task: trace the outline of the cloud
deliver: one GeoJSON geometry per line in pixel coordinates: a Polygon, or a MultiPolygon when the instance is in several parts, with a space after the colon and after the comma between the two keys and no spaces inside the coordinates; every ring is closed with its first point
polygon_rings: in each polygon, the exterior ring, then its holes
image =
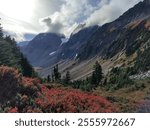
{"type": "Polygon", "coordinates": [[[105,23],[111,22],[112,21],[119,17],[121,15],[130,8],[134,6],[133,5],[137,4],[137,3],[142,0],[131,0],[133,1],[129,0],[110,0],[112,1],[108,1],[102,4],[101,8],[98,8],[100,9],[94,11],[94,14],[93,12],[87,20],[86,19],[87,26],[96,25],[94,24],[103,25],[105,23]]]}
{"type": "Polygon", "coordinates": [[[83,23],[90,15],[93,12],[100,7],[98,6],[101,0],[95,0],[93,3],[93,0],[64,0],[64,2],[61,6],[60,10],[52,14],[47,17],[41,19],[40,22],[41,22],[45,25],[46,29],[46,31],[58,33],[62,33],[66,35],[69,35],[78,24],[79,23],[83,23]]]}
{"type": "MultiPolygon", "coordinates": [[[[37,34],[45,31],[48,32],[59,33],[64,34],[69,37],[69,36],[72,32],[78,25],[79,24],[86,23],[86,26],[91,26],[96,24],[101,25],[108,22],[111,22],[137,3],[143,0],[28,0],[29,2],[26,2],[26,1],[27,0],[22,0],[23,4],[25,1],[26,5],[23,5],[23,8],[20,7],[21,10],[18,13],[18,10],[14,11],[18,14],[11,16],[21,16],[22,20],[19,20],[14,17],[14,18],[6,15],[2,14],[2,13],[6,12],[1,9],[0,10],[0,14],[3,21],[2,25],[6,31],[13,33],[15,37],[19,40],[23,40],[27,39],[23,36],[26,34],[37,34]],[[30,19],[26,20],[27,19],[23,13],[21,13],[21,11],[25,13],[28,8],[27,3],[30,4],[30,2],[35,6],[33,7],[35,8],[29,8],[32,10],[30,19]],[[18,39],[17,37],[18,34],[18,39]]],[[[1,3],[6,3],[6,0],[0,0],[3,2],[1,3]]],[[[10,9],[8,13],[13,14],[10,9]]],[[[16,4],[13,5],[17,5],[17,2],[16,4]]],[[[17,1],[19,0],[14,0],[17,1]]],[[[7,7],[6,10],[8,9],[7,7]]]]}
{"type": "Polygon", "coordinates": [[[63,28],[63,23],[62,25],[59,21],[57,22],[53,22],[51,18],[50,17],[46,17],[46,18],[41,19],[41,24],[45,25],[47,30],[46,29],[47,32],[60,33],[62,28],[63,28]]]}
{"type": "Polygon", "coordinates": [[[15,39],[17,42],[22,41],[28,40],[32,39],[33,36],[37,34],[38,29],[34,26],[31,24],[26,22],[13,19],[8,17],[1,13],[0,12],[1,20],[1,21],[4,32],[5,35],[11,35],[11,37],[15,38],[15,39]],[[27,33],[28,35],[32,35],[32,37],[26,37],[27,33]]]}
{"type": "Polygon", "coordinates": [[[2,8],[0,8],[0,18],[3,20],[1,21],[4,31],[7,32],[14,37],[17,41],[26,40],[30,40],[24,36],[27,34],[36,34],[40,33],[44,31],[43,27],[40,26],[39,21],[40,18],[47,16],[56,12],[60,10],[60,6],[62,5],[64,1],[62,0],[21,0],[21,3],[20,0],[14,0],[11,5],[8,6],[8,4],[9,0],[0,0],[1,2],[1,3],[0,7],[4,7],[2,8]],[[30,16],[32,17],[26,17],[26,15],[30,16]],[[19,8],[17,7],[15,6],[19,6],[19,8]],[[30,9],[29,11],[29,7],[31,7],[30,9]],[[19,3],[19,4],[17,3],[18,1],[19,3]],[[8,8],[9,7],[11,8],[8,8]]]}
{"type": "Polygon", "coordinates": [[[44,25],[46,29],[46,31],[57,33],[62,33],[66,35],[69,35],[74,29],[78,24],[82,23],[86,23],[87,26],[97,25],[101,25],[114,20],[130,8],[142,0],[93,0],[95,1],[91,0],[62,0],[62,5],[59,5],[60,9],[61,10],[57,11],[50,15],[40,20],[43,26],[44,25]]]}

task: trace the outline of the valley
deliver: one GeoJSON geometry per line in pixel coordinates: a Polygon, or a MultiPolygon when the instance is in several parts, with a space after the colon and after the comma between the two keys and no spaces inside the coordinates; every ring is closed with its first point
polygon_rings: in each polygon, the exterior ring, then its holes
{"type": "MultiPolygon", "coordinates": [[[[13,113],[17,112],[22,113],[70,113],[68,112],[77,113],[113,113],[117,112],[130,113],[143,112],[145,113],[150,112],[149,108],[150,104],[149,96],[150,98],[150,0],[145,0],[138,3],[124,13],[114,21],[100,25],[96,25],[88,26],[87,23],[81,23],[76,26],[70,35],[70,38],[61,33],[53,32],[50,31],[37,34],[32,40],[17,43],[13,37],[2,34],[4,33],[2,28],[0,25],[0,105],[0,112],[13,113]]],[[[51,20],[47,18],[46,20],[51,20]]]]}
{"type": "Polygon", "coordinates": [[[149,31],[150,23],[150,16],[149,11],[150,13],[149,5],[145,1],[139,3],[130,9],[117,19],[110,23],[105,24],[102,26],[98,26],[86,27],[85,28],[86,24],[78,26],[74,31],[68,40],[61,45],[61,38],[55,38],[59,39],[59,43],[55,45],[55,41],[51,37],[52,34],[49,33],[48,35],[44,34],[40,34],[31,41],[27,47],[26,50],[22,51],[23,53],[34,67],[38,67],[42,68],[38,70],[39,75],[44,78],[52,74],[52,68],[57,64],[59,64],[60,72],[64,75],[68,71],[70,71],[72,75],[72,80],[83,79],[89,76],[92,72],[93,66],[96,61],[100,62],[103,68],[105,74],[114,67],[120,66],[125,67],[132,67],[137,59],[137,54],[142,51],[149,47],[149,39],[150,35],[149,31]],[[47,45],[49,42],[49,48],[42,42],[47,41],[47,45]],[[51,46],[55,46],[55,48],[51,50],[51,46]],[[34,44],[36,45],[34,48],[34,44]],[[40,51],[43,50],[43,52],[40,51]],[[53,54],[54,55],[48,55],[53,54]]]}

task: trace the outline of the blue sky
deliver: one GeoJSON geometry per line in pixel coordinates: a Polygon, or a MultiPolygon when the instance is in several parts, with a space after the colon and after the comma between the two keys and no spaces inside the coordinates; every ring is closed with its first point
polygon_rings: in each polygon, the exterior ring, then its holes
{"type": "Polygon", "coordinates": [[[143,1],[141,0],[0,0],[0,17],[2,18],[1,22],[3,27],[5,31],[9,32],[12,36],[16,38],[17,41],[29,40],[30,39],[35,35],[41,32],[45,32],[62,33],[66,35],[67,36],[71,35],[70,34],[78,24],[82,23],[86,23],[86,26],[91,26],[97,24],[101,26],[102,25],[108,22],[110,22],[114,20],[127,10],[132,7],[140,1],[143,1]]]}

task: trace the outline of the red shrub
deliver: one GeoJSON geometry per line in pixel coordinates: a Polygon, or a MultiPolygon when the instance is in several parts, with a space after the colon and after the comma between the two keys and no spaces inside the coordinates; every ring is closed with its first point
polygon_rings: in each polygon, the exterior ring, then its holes
{"type": "Polygon", "coordinates": [[[12,108],[8,110],[8,113],[17,113],[18,112],[18,108],[16,107],[14,108],[12,108]]]}
{"type": "Polygon", "coordinates": [[[30,106],[28,106],[27,111],[27,113],[42,113],[42,111],[41,110],[37,108],[33,108],[30,106]]]}
{"type": "Polygon", "coordinates": [[[39,93],[39,97],[35,100],[36,102],[41,108],[45,112],[95,112],[113,112],[114,110],[112,106],[108,101],[103,98],[102,97],[93,95],[88,93],[82,92],[78,90],[64,89],[49,89],[43,86],[42,89],[42,93],[39,93]]]}
{"type": "Polygon", "coordinates": [[[36,86],[40,84],[40,80],[37,78],[35,78],[23,77],[21,83],[23,86],[27,87],[31,87],[36,86]]]}
{"type": "Polygon", "coordinates": [[[27,95],[28,96],[36,96],[36,94],[39,90],[40,92],[40,80],[36,78],[33,78],[23,77],[21,81],[21,84],[19,84],[23,87],[20,88],[20,92],[23,94],[27,95]]]}
{"type": "Polygon", "coordinates": [[[7,100],[11,98],[16,95],[18,87],[19,87],[20,79],[21,81],[21,76],[18,71],[17,69],[16,71],[16,69],[4,66],[1,66],[0,69],[0,102],[5,102],[5,100],[7,100]]]}
{"type": "Polygon", "coordinates": [[[106,100],[102,97],[94,95],[90,93],[86,93],[81,91],[72,89],[54,88],[50,89],[44,86],[41,86],[40,81],[39,79],[22,77],[21,76],[17,70],[7,67],[4,66],[0,67],[0,103],[4,103],[5,109],[4,107],[4,111],[9,112],[30,112],[28,113],[35,112],[61,112],[59,113],[66,112],[74,112],[72,113],[79,112],[114,112],[114,108],[113,108],[111,103],[106,100]],[[8,105],[6,101],[10,101],[8,103],[8,105]]]}

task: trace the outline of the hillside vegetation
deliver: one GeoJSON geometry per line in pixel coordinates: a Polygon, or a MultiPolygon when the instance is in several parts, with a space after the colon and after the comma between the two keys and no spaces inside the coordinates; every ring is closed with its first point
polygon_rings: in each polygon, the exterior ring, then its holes
{"type": "Polygon", "coordinates": [[[44,85],[42,85],[40,80],[39,79],[22,77],[20,73],[16,70],[8,67],[3,66],[1,67],[0,68],[0,88],[1,92],[0,93],[0,104],[1,112],[115,112],[116,110],[111,103],[102,97],[91,93],[83,92],[79,90],[75,90],[70,88],[55,88],[60,85],[56,84],[54,86],[56,87],[49,86],[49,88],[44,85]]]}
{"type": "Polygon", "coordinates": [[[0,25],[0,112],[38,112],[49,113],[88,112],[136,112],[141,110],[143,104],[150,100],[150,44],[150,3],[148,0],[144,0],[136,5],[114,21],[101,26],[96,26],[83,28],[79,26],[79,31],[72,33],[70,39],[67,39],[60,35],[52,33],[42,33],[38,35],[26,46],[26,50],[23,55],[18,48],[14,39],[9,36],[3,36],[3,32],[0,25]],[[37,76],[30,63],[38,70],[42,70],[40,77],[37,76]]]}
{"type": "Polygon", "coordinates": [[[32,67],[27,60],[20,51],[16,44],[15,40],[10,37],[11,36],[7,36],[4,38],[0,38],[0,65],[5,65],[16,68],[25,76],[31,76],[35,73],[34,72],[32,67]]]}

